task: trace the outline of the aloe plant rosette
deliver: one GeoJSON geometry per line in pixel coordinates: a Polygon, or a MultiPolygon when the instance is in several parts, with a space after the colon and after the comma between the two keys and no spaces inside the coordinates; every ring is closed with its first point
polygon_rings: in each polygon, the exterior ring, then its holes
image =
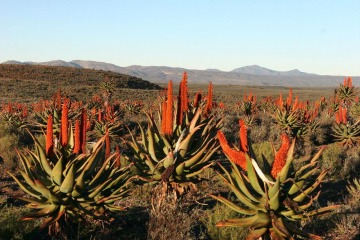
{"type": "Polygon", "coordinates": [[[196,101],[194,105],[189,104],[187,98],[187,88],[184,75],[183,81],[180,85],[180,91],[178,104],[173,107],[172,86],[172,82],[169,83],[167,97],[163,103],[159,115],[160,122],[157,125],[152,114],[147,114],[148,124],[146,131],[139,123],[141,133],[139,142],[133,135],[132,141],[127,143],[133,154],[129,158],[134,164],[138,173],[145,182],[158,183],[163,187],[163,191],[165,195],[168,190],[174,190],[176,195],[180,195],[192,186],[202,180],[200,176],[203,171],[214,164],[212,157],[219,147],[216,137],[216,133],[220,128],[222,120],[216,120],[215,115],[211,113],[211,106],[205,102],[196,101]]]}
{"type": "Polygon", "coordinates": [[[56,235],[61,234],[63,227],[71,223],[89,219],[89,218],[105,220],[112,220],[108,213],[125,209],[115,204],[115,202],[125,197],[128,190],[127,187],[130,177],[130,171],[126,168],[121,168],[118,159],[120,156],[116,152],[107,157],[105,156],[106,135],[97,142],[96,142],[90,151],[82,153],[79,146],[80,136],[79,125],[77,124],[74,133],[70,124],[66,144],[64,144],[64,133],[60,139],[61,144],[53,146],[52,125],[51,116],[48,122],[48,131],[46,135],[46,148],[42,147],[35,137],[33,137],[35,144],[35,151],[26,150],[25,153],[18,151],[20,161],[24,170],[18,170],[20,176],[9,173],[16,182],[27,195],[23,197],[16,197],[19,199],[28,203],[27,207],[37,210],[36,212],[22,217],[23,221],[38,218],[44,218],[40,228],[49,227],[49,235],[56,235]]]}
{"type": "Polygon", "coordinates": [[[271,171],[264,173],[258,165],[252,153],[251,144],[246,152],[230,148],[222,132],[218,132],[218,136],[223,150],[225,154],[231,162],[231,171],[220,165],[225,175],[219,174],[225,183],[231,190],[235,194],[237,201],[233,202],[221,196],[212,195],[212,197],[241,214],[243,218],[225,220],[217,223],[217,227],[249,227],[250,230],[247,239],[257,239],[261,237],[276,239],[292,239],[296,236],[308,237],[314,239],[322,239],[318,236],[301,230],[298,223],[301,221],[311,219],[311,217],[327,213],[339,206],[330,206],[318,208],[313,207],[314,203],[318,198],[320,193],[317,189],[329,170],[318,171],[317,163],[322,151],[322,148],[316,153],[314,157],[298,169],[294,170],[292,166],[295,140],[290,143],[289,138],[285,135],[282,136],[282,144],[278,152],[275,152],[275,159],[273,163],[271,171]]]}

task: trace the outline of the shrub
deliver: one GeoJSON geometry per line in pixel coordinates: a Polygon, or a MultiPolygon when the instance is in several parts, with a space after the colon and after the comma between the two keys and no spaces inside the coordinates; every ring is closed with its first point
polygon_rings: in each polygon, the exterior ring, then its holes
{"type": "Polygon", "coordinates": [[[244,239],[248,233],[247,228],[219,228],[215,226],[218,222],[224,219],[229,219],[239,217],[239,214],[224,205],[220,204],[216,204],[214,208],[205,212],[204,216],[200,219],[206,227],[206,232],[209,237],[214,240],[222,240],[224,239],[229,240],[233,240],[244,239]]]}
{"type": "Polygon", "coordinates": [[[40,221],[35,221],[29,222],[19,221],[22,215],[23,215],[29,211],[26,207],[15,207],[7,205],[1,209],[0,214],[0,239],[20,239],[18,240],[25,239],[41,239],[39,235],[39,231],[36,227],[39,225],[40,221]]]}
{"type": "Polygon", "coordinates": [[[320,165],[322,169],[330,169],[328,173],[328,177],[335,180],[343,179],[345,175],[344,169],[344,165],[346,156],[341,145],[336,143],[327,146],[322,155],[322,157],[320,160],[320,165]]]}
{"type": "Polygon", "coordinates": [[[17,159],[17,155],[15,150],[19,145],[19,138],[16,134],[12,133],[10,133],[10,131],[7,125],[5,124],[0,124],[0,158],[1,158],[4,165],[4,168],[7,169],[12,170],[17,167],[18,164],[17,159]]]}

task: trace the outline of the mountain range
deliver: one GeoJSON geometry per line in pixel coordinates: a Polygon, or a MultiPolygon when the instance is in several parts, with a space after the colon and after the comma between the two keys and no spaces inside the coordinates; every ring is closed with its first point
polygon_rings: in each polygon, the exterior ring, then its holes
{"type": "MultiPolygon", "coordinates": [[[[188,69],[178,67],[158,66],[145,66],[135,65],[124,67],[109,63],[93,61],[75,60],[69,61],[56,60],[45,62],[30,62],[8,61],[2,64],[21,64],[36,65],[59,66],[81,68],[109,71],[126,74],[156,83],[165,83],[172,79],[175,82],[179,82],[185,70],[188,74],[189,83],[207,83],[211,81],[216,84],[267,86],[302,87],[331,87],[338,86],[343,80],[344,76],[337,76],[321,75],[306,73],[296,69],[288,71],[278,71],[262,67],[257,65],[253,65],[237,68],[231,71],[223,71],[216,69],[208,69],[204,70],[188,69]]],[[[353,83],[359,85],[360,83],[360,77],[353,77],[353,83]]]]}

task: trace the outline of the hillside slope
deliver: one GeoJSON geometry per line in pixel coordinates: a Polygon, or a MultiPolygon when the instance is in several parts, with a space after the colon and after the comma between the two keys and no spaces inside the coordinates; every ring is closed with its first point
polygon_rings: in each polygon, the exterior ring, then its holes
{"type": "Polygon", "coordinates": [[[110,81],[117,93],[126,91],[128,92],[132,89],[157,90],[162,88],[157,85],[133,76],[107,71],[69,67],[34,65],[10,64],[0,64],[0,91],[2,94],[0,100],[4,101],[11,100],[15,101],[25,99],[30,101],[40,98],[47,98],[60,89],[71,98],[84,99],[101,93],[101,83],[106,79],[110,81]]]}

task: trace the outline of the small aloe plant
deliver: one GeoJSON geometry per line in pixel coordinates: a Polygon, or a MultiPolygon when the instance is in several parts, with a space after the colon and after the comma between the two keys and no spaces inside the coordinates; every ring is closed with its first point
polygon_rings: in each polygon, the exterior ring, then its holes
{"type": "Polygon", "coordinates": [[[343,107],[340,105],[337,112],[335,114],[335,122],[332,127],[332,134],[334,138],[335,141],[340,143],[345,147],[351,147],[357,144],[360,140],[360,122],[358,121],[354,123],[352,119],[348,117],[348,112],[347,108],[343,107]]]}
{"type": "Polygon", "coordinates": [[[28,203],[27,207],[38,210],[21,218],[25,220],[44,218],[40,228],[49,228],[49,235],[55,235],[64,234],[62,229],[76,222],[85,221],[90,218],[104,220],[111,220],[109,212],[123,210],[124,208],[113,203],[125,197],[128,190],[128,185],[130,177],[130,172],[127,167],[121,167],[118,153],[106,155],[106,135],[95,143],[90,151],[83,150],[81,132],[81,125],[78,120],[74,131],[71,125],[67,125],[63,121],[59,142],[55,146],[53,133],[52,116],[49,115],[46,137],[46,144],[45,149],[30,132],[35,144],[35,151],[27,150],[23,153],[18,150],[19,158],[24,170],[19,169],[20,176],[9,173],[27,196],[17,198],[28,203]]]}
{"type": "Polygon", "coordinates": [[[350,77],[345,77],[344,80],[343,84],[339,84],[341,85],[336,90],[340,100],[345,104],[349,106],[350,104],[354,102],[356,95],[356,90],[352,83],[352,78],[350,77]]]}
{"type": "MultiPolygon", "coordinates": [[[[244,218],[228,219],[217,223],[217,227],[248,227],[251,229],[246,239],[257,239],[261,237],[276,239],[294,239],[295,236],[309,237],[313,239],[320,239],[319,236],[304,231],[299,228],[297,223],[303,220],[307,220],[314,216],[330,212],[339,206],[330,206],[319,208],[315,208],[314,203],[319,197],[320,191],[316,190],[327,174],[328,170],[319,171],[317,164],[322,151],[322,147],[314,157],[298,169],[294,170],[292,166],[295,140],[291,141],[286,135],[282,135],[282,144],[278,152],[274,151],[275,158],[273,162],[271,170],[263,172],[258,165],[252,152],[251,145],[246,148],[246,144],[242,143],[239,150],[232,148],[227,142],[223,133],[219,131],[218,136],[222,149],[224,153],[230,161],[231,165],[231,171],[220,165],[225,175],[220,174],[221,178],[236,196],[237,201],[233,202],[221,196],[212,195],[212,197],[241,214],[244,218]]],[[[244,125],[240,138],[247,142],[246,130],[244,125]]]]}
{"type": "Polygon", "coordinates": [[[277,125],[285,132],[292,137],[302,138],[308,133],[310,129],[315,129],[317,126],[316,118],[318,114],[319,103],[314,105],[313,110],[309,110],[309,102],[300,102],[297,95],[293,102],[293,96],[292,89],[290,89],[289,94],[286,100],[287,101],[283,101],[281,94],[276,103],[277,107],[275,113],[275,117],[277,125]]]}

